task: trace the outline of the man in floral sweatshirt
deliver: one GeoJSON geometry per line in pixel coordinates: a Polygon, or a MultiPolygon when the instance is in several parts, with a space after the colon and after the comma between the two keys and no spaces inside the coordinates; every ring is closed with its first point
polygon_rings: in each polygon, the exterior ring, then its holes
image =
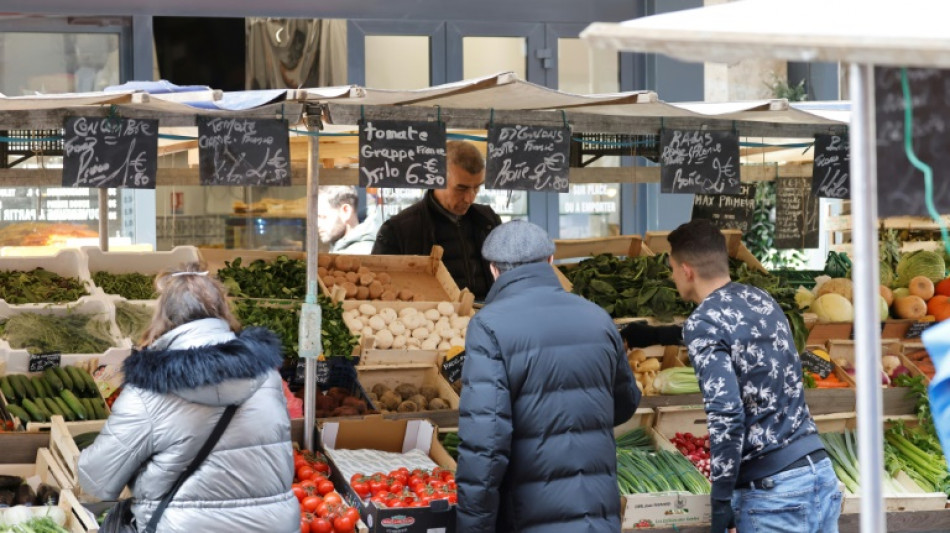
{"type": "MultiPolygon", "coordinates": [[[[777,302],[765,291],[730,281],[726,242],[720,231],[707,220],[692,220],[669,234],[671,276],[682,298],[698,305],[683,326],[682,335],[701,386],[711,443],[712,533],[720,533],[738,526],[738,532],[809,532],[836,533],[842,493],[805,401],[801,364],[786,317],[777,302]]],[[[630,347],[670,337],[670,330],[638,325],[627,328],[621,333],[630,347]]]]}

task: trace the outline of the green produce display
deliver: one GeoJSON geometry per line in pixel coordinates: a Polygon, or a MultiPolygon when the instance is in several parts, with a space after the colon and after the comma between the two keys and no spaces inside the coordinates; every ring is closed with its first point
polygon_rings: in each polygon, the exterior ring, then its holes
{"type": "Polygon", "coordinates": [[[37,268],[30,271],[0,271],[0,298],[11,304],[44,303],[58,303],[75,301],[88,293],[82,282],[75,278],[61,276],[53,272],[41,268],[37,268]]]}
{"type": "Polygon", "coordinates": [[[442,434],[440,438],[443,446],[452,458],[457,460],[458,456],[458,445],[460,441],[458,434],[455,432],[448,432],[442,434]]]}
{"type": "Polygon", "coordinates": [[[652,440],[642,427],[617,437],[617,464],[618,484],[622,494],[630,494],[671,491],[684,491],[696,494],[709,494],[712,488],[708,479],[682,454],[665,450],[653,451],[652,440]]]}
{"type": "Polygon", "coordinates": [[[322,310],[322,340],[323,352],[325,356],[344,356],[349,358],[359,342],[359,336],[352,333],[344,322],[342,305],[338,303],[333,303],[331,299],[323,295],[319,295],[318,300],[322,310]]]}
{"type": "Polygon", "coordinates": [[[99,271],[92,274],[92,279],[95,285],[103,289],[106,293],[119,295],[126,299],[137,300],[147,300],[157,298],[157,293],[155,292],[154,283],[155,276],[136,273],[113,274],[105,271],[99,271]]]}
{"type": "Polygon", "coordinates": [[[946,276],[946,267],[943,255],[939,253],[925,250],[921,250],[901,255],[896,268],[896,272],[897,278],[893,287],[907,287],[912,279],[917,276],[925,276],[935,283],[943,280],[946,276]]]}
{"type": "Polygon", "coordinates": [[[115,345],[108,322],[90,315],[78,313],[70,313],[62,316],[24,312],[12,316],[0,324],[0,335],[7,340],[13,349],[25,349],[32,353],[60,352],[65,353],[101,353],[115,345]]]}
{"type": "MultiPolygon", "coordinates": [[[[661,322],[669,322],[676,316],[690,315],[695,305],[680,299],[670,275],[671,271],[668,265],[668,254],[663,253],[656,256],[619,258],[610,254],[600,254],[580,262],[575,268],[561,268],[573,285],[573,292],[599,305],[615,318],[632,317],[654,317],[661,322]]],[[[798,351],[804,350],[808,334],[803,317],[795,301],[795,289],[783,278],[759,271],[736,259],[730,259],[730,274],[733,281],[758,287],[770,293],[780,305],[790,323],[798,351]]]]}
{"type": "Polygon", "coordinates": [[[259,259],[253,261],[248,265],[243,267],[241,257],[236,258],[232,261],[225,261],[225,267],[218,270],[217,277],[228,289],[230,295],[234,297],[257,298],[281,298],[302,299],[306,294],[306,261],[291,259],[281,254],[272,263],[259,259]]]}
{"type": "Polygon", "coordinates": [[[53,415],[63,416],[67,421],[104,419],[108,417],[108,410],[91,375],[79,366],[46,368],[42,376],[28,377],[22,374],[9,374],[0,378],[0,387],[7,402],[7,411],[21,420],[24,426],[29,422],[48,422],[53,415]]]}
{"type": "Polygon", "coordinates": [[[137,342],[151,323],[153,317],[153,313],[145,304],[134,304],[123,301],[118,301],[115,305],[116,316],[115,320],[122,336],[131,338],[135,342],[137,342]]]}
{"type": "Polygon", "coordinates": [[[672,367],[660,371],[654,380],[653,387],[660,394],[667,395],[688,394],[699,393],[700,389],[697,377],[692,367],[672,367]]]}

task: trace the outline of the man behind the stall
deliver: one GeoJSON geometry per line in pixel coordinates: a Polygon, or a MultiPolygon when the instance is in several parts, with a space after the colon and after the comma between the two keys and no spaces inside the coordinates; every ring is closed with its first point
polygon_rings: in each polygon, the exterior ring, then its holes
{"type": "Polygon", "coordinates": [[[379,228],[372,254],[415,255],[428,255],[436,244],[444,249],[442,261],[460,288],[468,288],[479,301],[486,297],[493,281],[488,264],[481,256],[482,245],[492,229],[501,224],[501,220],[490,206],[475,203],[476,197],[485,180],[485,165],[482,155],[473,144],[462,141],[448,141],[446,145],[447,178],[446,189],[428,190],[421,200],[392,217],[379,228]]]}
{"type": "MultiPolygon", "coordinates": [[[[772,531],[836,533],[842,497],[836,476],[805,402],[801,364],[787,319],[778,303],[765,291],[730,281],[728,256],[724,235],[707,220],[692,220],[669,234],[671,277],[683,299],[699,304],[683,326],[683,337],[702,390],[711,444],[712,533],[719,533],[738,526],[738,532],[772,531]]],[[[638,325],[623,333],[628,345],[636,345],[636,338],[647,339],[649,326],[638,325]]]]}
{"type": "Polygon", "coordinates": [[[550,264],[555,245],[543,229],[527,221],[515,220],[499,226],[487,237],[482,251],[496,279],[483,307],[468,325],[459,417],[457,532],[462,533],[614,533],[620,531],[620,496],[617,481],[614,427],[628,420],[636,410],[640,397],[618,333],[608,314],[595,304],[563,290],[550,264]]]}

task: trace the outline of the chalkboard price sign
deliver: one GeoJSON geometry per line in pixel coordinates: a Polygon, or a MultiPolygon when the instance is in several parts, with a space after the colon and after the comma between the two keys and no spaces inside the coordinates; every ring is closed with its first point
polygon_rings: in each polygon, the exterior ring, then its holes
{"type": "Polygon", "coordinates": [[[412,188],[437,189],[446,187],[446,165],[445,152],[446,136],[444,122],[391,121],[385,120],[367,120],[360,123],[359,183],[361,187],[412,188]]]}
{"type": "MultiPolygon", "coordinates": [[[[905,107],[900,68],[875,67],[875,104],[879,217],[910,215],[927,216],[923,173],[912,166],[905,152],[905,107]]],[[[907,72],[911,99],[913,121],[911,127],[912,144],[917,157],[933,169],[933,196],[937,212],[944,213],[950,211],[950,149],[950,97],[950,70],[908,68],[907,72]]]]}
{"type": "Polygon", "coordinates": [[[818,374],[823,379],[827,377],[833,370],[833,366],[831,361],[814,353],[809,350],[805,350],[800,356],[802,364],[803,370],[818,374]]]}
{"type": "Polygon", "coordinates": [[[848,137],[843,135],[815,135],[815,152],[813,165],[812,194],[820,198],[850,199],[850,150],[848,137]]]}
{"type": "Polygon", "coordinates": [[[559,192],[569,192],[569,164],[571,133],[569,128],[546,127],[515,125],[493,125],[488,130],[488,154],[486,168],[486,189],[497,189],[559,192]]]}
{"type": "Polygon", "coordinates": [[[819,237],[819,203],[818,198],[811,194],[811,185],[808,178],[785,178],[779,177],[775,183],[776,204],[775,227],[773,246],[777,249],[790,249],[817,248],[819,237]]]}
{"type": "Polygon", "coordinates": [[[663,193],[686,194],[686,193],[735,195],[740,193],[739,149],[737,133],[730,131],[702,131],[662,130],[661,135],[661,189],[663,193]]]}
{"type": "Polygon", "coordinates": [[[449,383],[453,383],[461,378],[465,359],[465,352],[463,351],[452,358],[442,363],[442,374],[449,383]]]}
{"type": "Polygon", "coordinates": [[[289,186],[291,182],[288,125],[286,120],[209,117],[198,117],[199,147],[199,170],[201,185],[256,186],[289,186]]]}
{"type": "Polygon", "coordinates": [[[910,339],[915,339],[920,338],[922,333],[928,328],[934,325],[937,323],[932,321],[928,322],[924,322],[916,321],[910,325],[906,333],[905,334],[905,338],[910,339]]]}
{"type": "Polygon", "coordinates": [[[157,167],[157,148],[159,124],[157,120],[120,118],[116,117],[69,117],[64,123],[64,137],[62,187],[109,188],[132,188],[155,189],[157,167]]]}
{"type": "Polygon", "coordinates": [[[41,372],[47,368],[56,367],[60,366],[61,362],[61,352],[46,352],[48,353],[35,354],[31,354],[29,359],[28,368],[29,372],[41,372]]]}
{"type": "Polygon", "coordinates": [[[740,193],[736,195],[712,195],[698,194],[694,195],[694,200],[691,219],[708,219],[717,227],[721,229],[737,229],[745,232],[749,230],[752,222],[755,205],[756,185],[744,183],[740,187],[740,193]]]}

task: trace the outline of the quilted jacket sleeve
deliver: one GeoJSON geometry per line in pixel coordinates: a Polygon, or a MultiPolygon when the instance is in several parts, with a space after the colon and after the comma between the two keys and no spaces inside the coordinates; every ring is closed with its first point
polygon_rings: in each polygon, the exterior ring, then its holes
{"type": "Polygon", "coordinates": [[[622,424],[631,418],[636,411],[641,398],[641,392],[637,386],[619,334],[611,328],[612,338],[613,343],[616,347],[616,371],[614,383],[614,427],[622,424]]]}
{"type": "Polygon", "coordinates": [[[458,468],[456,478],[458,486],[457,530],[469,533],[494,533],[496,529],[500,485],[508,467],[511,446],[512,426],[511,396],[507,372],[502,360],[498,343],[490,331],[476,316],[471,322],[467,331],[466,350],[459,418],[458,468]]]}
{"type": "Polygon", "coordinates": [[[152,454],[152,445],[150,437],[152,433],[151,423],[142,398],[136,388],[126,387],[113,406],[111,414],[99,435],[91,446],[81,453],[78,474],[80,484],[85,491],[104,500],[115,500],[143,464],[152,454]]]}

